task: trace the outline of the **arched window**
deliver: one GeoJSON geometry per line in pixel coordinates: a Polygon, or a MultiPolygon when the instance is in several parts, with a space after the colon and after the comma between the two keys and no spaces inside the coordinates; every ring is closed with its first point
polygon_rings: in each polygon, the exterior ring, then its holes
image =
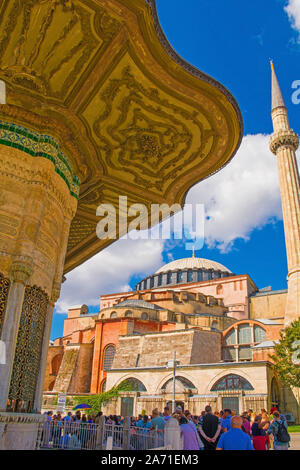
{"type": "Polygon", "coordinates": [[[233,374],[229,374],[224,377],[215,383],[213,387],[212,386],[211,391],[215,391],[236,390],[254,390],[251,384],[244,378],[238,375],[233,374]]]}
{"type": "Polygon", "coordinates": [[[183,274],[181,270],[180,269],[177,273],[177,281],[178,283],[182,282],[182,278],[183,274]]]}
{"type": "Polygon", "coordinates": [[[162,284],[162,274],[159,274],[158,279],[158,286],[161,286],[162,284]]]}
{"type": "Polygon", "coordinates": [[[128,309],[125,313],[125,317],[131,317],[132,316],[132,312],[129,310],[128,309]]]}
{"type": "Polygon", "coordinates": [[[260,343],[266,340],[266,331],[261,327],[257,325],[255,325],[254,328],[254,341],[258,343],[260,343]]]}
{"type": "Polygon", "coordinates": [[[104,359],[103,366],[104,370],[110,370],[112,366],[116,350],[114,345],[110,345],[106,347],[104,353],[104,359]]]}
{"type": "Polygon", "coordinates": [[[251,343],[252,339],[251,338],[251,326],[248,324],[243,324],[239,326],[238,333],[238,340],[239,344],[247,344],[251,343]]]}
{"type": "Polygon", "coordinates": [[[207,275],[208,273],[208,280],[211,280],[212,278],[212,271],[210,271],[212,270],[208,271],[207,275]]]}
{"type": "MultiPolygon", "coordinates": [[[[177,376],[175,380],[175,388],[176,392],[184,392],[185,389],[194,389],[196,388],[194,384],[189,380],[186,378],[181,376],[177,376]]],[[[173,377],[165,382],[161,389],[166,391],[167,393],[171,393],[173,390],[173,377]]]]}
{"type": "Polygon", "coordinates": [[[111,312],[110,317],[111,318],[116,318],[117,317],[117,313],[118,312],[115,311],[111,312]]]}
{"type": "Polygon", "coordinates": [[[275,378],[273,377],[271,384],[271,402],[273,406],[279,406],[280,404],[280,390],[277,382],[275,378]]]}
{"type": "Polygon", "coordinates": [[[105,378],[102,382],[101,387],[101,391],[102,393],[106,391],[106,384],[107,380],[105,378]]]}
{"type": "Polygon", "coordinates": [[[233,327],[226,336],[225,339],[225,344],[228,345],[234,345],[236,343],[236,339],[235,330],[233,327]]]}
{"type": "Polygon", "coordinates": [[[193,280],[193,272],[192,270],[188,270],[187,275],[187,280],[188,282],[192,282],[193,280]]]}
{"type": "Polygon", "coordinates": [[[146,392],[147,390],[143,383],[139,380],[135,378],[131,377],[122,382],[121,384],[125,386],[128,391],[133,391],[146,392]]]}
{"type": "Polygon", "coordinates": [[[222,284],[221,284],[217,286],[216,290],[216,294],[219,295],[223,294],[223,288],[222,284]]]}
{"type": "Polygon", "coordinates": [[[172,281],[172,272],[168,272],[167,275],[167,284],[170,284],[172,281]]]}
{"type": "Polygon", "coordinates": [[[151,277],[150,280],[150,288],[153,288],[154,286],[154,277],[151,277]]]}
{"type": "Polygon", "coordinates": [[[148,319],[148,314],[144,312],[141,314],[141,319],[146,320],[148,319]]]}
{"type": "Polygon", "coordinates": [[[199,282],[203,280],[203,274],[201,270],[200,269],[197,273],[197,281],[199,282]]]}

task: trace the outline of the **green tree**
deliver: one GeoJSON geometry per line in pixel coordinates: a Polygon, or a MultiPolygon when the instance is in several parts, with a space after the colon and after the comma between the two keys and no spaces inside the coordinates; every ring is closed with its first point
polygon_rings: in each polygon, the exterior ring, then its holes
{"type": "Polygon", "coordinates": [[[125,381],[109,390],[96,395],[84,396],[79,396],[73,397],[76,404],[86,404],[91,406],[91,409],[89,409],[89,413],[97,414],[101,410],[102,406],[105,406],[111,399],[116,398],[120,395],[120,392],[129,391],[134,391],[133,385],[125,381]]]}
{"type": "Polygon", "coordinates": [[[276,370],[282,382],[286,385],[296,387],[300,387],[300,318],[299,318],[281,332],[279,343],[275,345],[274,355],[270,356],[274,362],[276,370]]]}

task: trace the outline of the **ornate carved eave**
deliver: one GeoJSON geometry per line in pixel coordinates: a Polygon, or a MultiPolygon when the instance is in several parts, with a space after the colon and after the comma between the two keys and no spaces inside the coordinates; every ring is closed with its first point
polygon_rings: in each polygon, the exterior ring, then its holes
{"type": "Polygon", "coordinates": [[[74,174],[80,178],[81,184],[77,213],[71,227],[65,270],[69,271],[112,242],[96,238],[96,207],[102,203],[118,204],[118,195],[128,196],[128,204],[143,203],[149,207],[153,203],[183,204],[186,192],[192,185],[214,173],[227,164],[238,148],[243,134],[242,120],[239,108],[233,96],[219,83],[180,58],[169,44],[159,24],[154,0],[63,0],[59,1],[41,0],[5,0],[0,10],[0,78],[7,84],[7,105],[0,105],[0,117],[3,121],[21,125],[40,134],[46,134],[54,138],[69,161],[74,174]]]}

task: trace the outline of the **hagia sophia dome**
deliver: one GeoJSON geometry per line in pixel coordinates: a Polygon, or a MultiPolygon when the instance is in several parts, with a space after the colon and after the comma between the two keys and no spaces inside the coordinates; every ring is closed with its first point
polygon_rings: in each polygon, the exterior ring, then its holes
{"type": "Polygon", "coordinates": [[[234,275],[230,270],[218,262],[202,258],[198,258],[193,256],[193,257],[179,259],[166,264],[160,268],[153,274],[142,280],[135,286],[135,290],[140,290],[158,288],[174,285],[182,284],[205,281],[234,275]]]}
{"type": "Polygon", "coordinates": [[[158,273],[163,273],[168,271],[172,271],[180,269],[184,270],[185,269],[201,269],[219,271],[226,272],[230,273],[231,271],[220,263],[202,258],[190,257],[188,258],[184,258],[176,260],[164,265],[155,272],[158,273]]]}

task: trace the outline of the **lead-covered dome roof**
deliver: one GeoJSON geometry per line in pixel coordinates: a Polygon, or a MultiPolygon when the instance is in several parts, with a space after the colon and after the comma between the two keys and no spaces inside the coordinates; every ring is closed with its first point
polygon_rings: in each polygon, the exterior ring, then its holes
{"type": "Polygon", "coordinates": [[[189,258],[185,258],[176,260],[169,263],[163,266],[157,270],[155,274],[163,273],[165,272],[178,270],[195,269],[199,269],[219,271],[230,273],[232,272],[220,263],[210,260],[205,259],[203,258],[191,257],[189,258]]]}

